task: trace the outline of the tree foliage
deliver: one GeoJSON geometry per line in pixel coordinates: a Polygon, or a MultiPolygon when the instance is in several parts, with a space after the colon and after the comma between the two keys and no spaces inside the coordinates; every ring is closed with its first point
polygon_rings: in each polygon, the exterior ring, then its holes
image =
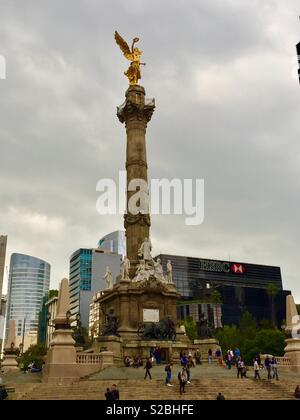
{"type": "Polygon", "coordinates": [[[260,326],[257,326],[255,319],[253,318],[251,314],[246,312],[241,319],[240,326],[238,327],[234,325],[225,327],[216,331],[216,337],[219,341],[224,355],[227,353],[228,349],[240,348],[241,354],[247,364],[252,364],[254,358],[259,354],[269,354],[277,356],[284,356],[285,340],[284,333],[276,328],[274,328],[271,322],[262,321],[260,326]]]}
{"type": "Polygon", "coordinates": [[[38,368],[42,367],[44,361],[44,357],[45,357],[47,353],[47,349],[46,346],[39,344],[35,345],[30,346],[28,350],[21,355],[18,361],[20,366],[21,364],[23,368],[27,369],[29,364],[34,362],[38,368]]]}
{"type": "Polygon", "coordinates": [[[53,298],[54,297],[58,297],[59,291],[54,289],[50,290],[49,289],[48,298],[49,300],[53,298]]]}

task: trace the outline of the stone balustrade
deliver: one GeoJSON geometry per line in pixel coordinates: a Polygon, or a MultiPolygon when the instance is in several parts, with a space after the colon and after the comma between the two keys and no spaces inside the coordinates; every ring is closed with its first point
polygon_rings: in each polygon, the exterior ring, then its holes
{"type": "Polygon", "coordinates": [[[113,366],[114,362],[114,357],[112,352],[107,351],[99,353],[77,353],[76,358],[76,362],[78,371],[80,377],[84,377],[91,374],[98,372],[110,366],[113,366]]]}
{"type": "Polygon", "coordinates": [[[286,367],[290,368],[291,366],[291,362],[290,358],[286,357],[276,357],[277,365],[280,367],[286,367]]]}
{"type": "Polygon", "coordinates": [[[80,354],[77,354],[76,359],[76,363],[79,364],[96,364],[101,365],[102,363],[102,354],[84,353],[80,354]]]}

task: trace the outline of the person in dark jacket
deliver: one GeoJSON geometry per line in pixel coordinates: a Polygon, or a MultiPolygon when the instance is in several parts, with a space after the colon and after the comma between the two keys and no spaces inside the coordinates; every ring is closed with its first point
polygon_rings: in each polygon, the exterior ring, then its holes
{"type": "Polygon", "coordinates": [[[5,386],[1,377],[0,378],[0,400],[6,400],[8,396],[8,394],[5,386]]]}
{"type": "Polygon", "coordinates": [[[178,377],[180,389],[180,396],[183,393],[185,393],[185,386],[187,382],[187,379],[186,370],[183,366],[182,368],[178,374],[178,377]]]}
{"type": "Polygon", "coordinates": [[[265,360],[265,366],[267,370],[268,374],[268,378],[270,381],[271,377],[271,360],[269,356],[267,356],[265,360]]]}
{"type": "Polygon", "coordinates": [[[148,375],[150,379],[152,379],[151,375],[150,370],[152,367],[152,363],[150,357],[147,361],[145,366],[144,369],[146,369],[144,380],[145,379],[147,378],[148,375]]]}
{"type": "Polygon", "coordinates": [[[110,388],[107,388],[106,391],[105,396],[106,400],[113,400],[111,390],[110,392],[110,388]]]}
{"type": "Polygon", "coordinates": [[[112,400],[119,400],[120,398],[119,392],[118,388],[116,384],[113,384],[111,393],[112,395],[112,400]]]}
{"type": "Polygon", "coordinates": [[[221,393],[219,393],[216,399],[217,400],[225,400],[225,398],[223,394],[221,393]]]}

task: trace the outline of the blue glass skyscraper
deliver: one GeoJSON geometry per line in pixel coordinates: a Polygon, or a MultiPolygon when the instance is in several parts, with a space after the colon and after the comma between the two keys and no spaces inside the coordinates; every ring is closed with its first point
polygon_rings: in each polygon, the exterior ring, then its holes
{"type": "Polygon", "coordinates": [[[89,323],[89,306],[95,293],[105,288],[104,280],[103,277],[106,271],[106,267],[109,266],[111,270],[114,280],[120,273],[120,267],[122,258],[121,255],[104,251],[99,249],[89,249],[81,248],[74,252],[70,258],[70,274],[69,278],[70,300],[70,309],[72,317],[75,318],[77,314],[80,314],[82,325],[88,329],[89,323]]]}
{"type": "Polygon", "coordinates": [[[16,335],[20,337],[24,333],[25,335],[30,332],[37,332],[38,328],[39,312],[41,308],[43,297],[49,292],[50,274],[50,264],[40,259],[26,255],[14,253],[11,257],[8,285],[7,306],[7,321],[12,319],[15,320],[16,330],[16,335]]]}

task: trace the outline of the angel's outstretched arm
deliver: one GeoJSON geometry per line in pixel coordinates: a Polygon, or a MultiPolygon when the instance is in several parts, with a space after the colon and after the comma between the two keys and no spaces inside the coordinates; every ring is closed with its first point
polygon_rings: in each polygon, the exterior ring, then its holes
{"type": "Polygon", "coordinates": [[[135,44],[139,41],[139,38],[135,37],[137,38],[134,38],[132,44],[131,51],[133,54],[135,44]]]}

